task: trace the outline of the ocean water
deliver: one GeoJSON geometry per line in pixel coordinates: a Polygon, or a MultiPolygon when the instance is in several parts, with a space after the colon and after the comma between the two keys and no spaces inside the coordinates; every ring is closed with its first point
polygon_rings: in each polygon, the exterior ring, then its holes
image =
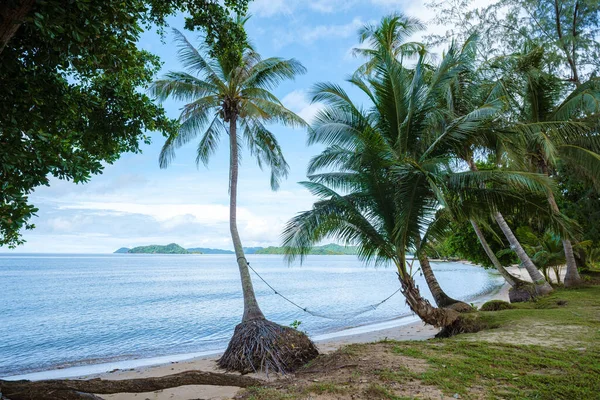
{"type": "MultiPolygon", "coordinates": [[[[235,255],[25,255],[0,255],[0,378],[38,371],[126,360],[216,351],[225,348],[236,324],[240,322],[243,304],[235,255]]],[[[311,256],[301,265],[287,265],[279,255],[249,255],[248,260],[261,276],[292,301],[314,312],[337,318],[322,318],[306,313],[283,300],[253,274],[254,285],[259,304],[269,319],[287,326],[296,320],[301,321],[300,328],[313,337],[353,327],[385,321],[411,314],[399,292],[376,309],[358,315],[354,314],[380,302],[399,288],[394,268],[367,267],[354,256],[311,256]]],[[[503,282],[498,275],[479,267],[449,262],[431,263],[443,288],[449,295],[468,301],[497,289],[503,282]]],[[[431,298],[424,279],[417,273],[416,279],[424,295],[431,298]]]]}

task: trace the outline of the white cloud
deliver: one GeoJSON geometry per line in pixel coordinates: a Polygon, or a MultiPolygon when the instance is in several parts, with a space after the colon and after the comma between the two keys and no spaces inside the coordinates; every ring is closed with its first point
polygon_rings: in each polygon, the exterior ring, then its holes
{"type": "Polygon", "coordinates": [[[254,0],[250,5],[250,14],[262,17],[272,17],[278,15],[290,15],[299,10],[310,10],[322,13],[328,13],[337,12],[341,10],[350,8],[357,0],[313,0],[309,1],[305,0],[254,0]]]}
{"type": "Polygon", "coordinates": [[[294,90],[286,95],[282,100],[282,103],[288,108],[296,113],[307,122],[311,124],[318,111],[323,108],[323,105],[319,103],[312,103],[308,100],[306,90],[294,90]]]}
{"type": "Polygon", "coordinates": [[[272,40],[275,48],[281,48],[290,44],[296,43],[309,46],[316,42],[322,42],[326,40],[339,39],[344,39],[355,36],[359,28],[366,23],[359,17],[355,17],[350,22],[342,24],[336,24],[309,26],[305,24],[295,23],[291,24],[285,29],[280,29],[272,33],[272,40]]]}

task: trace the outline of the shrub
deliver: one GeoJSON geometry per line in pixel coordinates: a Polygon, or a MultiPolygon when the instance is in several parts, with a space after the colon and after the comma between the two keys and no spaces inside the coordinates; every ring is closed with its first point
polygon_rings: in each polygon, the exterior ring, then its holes
{"type": "Polygon", "coordinates": [[[507,302],[500,300],[492,300],[485,303],[481,306],[480,311],[497,311],[511,309],[515,308],[513,305],[507,302]]]}

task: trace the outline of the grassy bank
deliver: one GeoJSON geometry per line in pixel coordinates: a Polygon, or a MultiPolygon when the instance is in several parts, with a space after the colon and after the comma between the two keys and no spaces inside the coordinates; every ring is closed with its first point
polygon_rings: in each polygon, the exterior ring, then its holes
{"type": "Polygon", "coordinates": [[[297,399],[407,399],[420,398],[443,399],[600,399],[600,285],[571,290],[559,289],[549,296],[534,303],[517,304],[515,309],[492,312],[481,312],[477,315],[490,328],[474,334],[459,335],[449,339],[433,340],[422,342],[397,342],[393,341],[347,346],[331,354],[321,356],[294,377],[278,381],[268,386],[250,389],[242,396],[246,399],[260,400],[297,399]]]}

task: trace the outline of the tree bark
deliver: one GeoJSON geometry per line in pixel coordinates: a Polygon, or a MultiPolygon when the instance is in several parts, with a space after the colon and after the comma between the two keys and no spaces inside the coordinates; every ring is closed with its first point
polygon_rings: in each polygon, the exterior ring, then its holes
{"type": "Polygon", "coordinates": [[[149,392],[187,385],[207,385],[247,387],[261,385],[261,381],[251,377],[229,374],[200,371],[187,371],[181,373],[159,377],[119,380],[108,380],[98,379],[86,380],[68,379],[64,380],[26,381],[6,381],[0,380],[0,391],[5,398],[12,400],[63,400],[100,399],[94,394],[135,393],[149,392]]]}
{"type": "Polygon", "coordinates": [[[259,319],[265,319],[256,299],[250,274],[247,261],[245,257],[237,226],[237,189],[239,161],[237,137],[237,116],[233,115],[229,120],[230,149],[230,230],[239,269],[241,279],[244,302],[244,310],[242,322],[259,319]]]}
{"type": "MultiPolygon", "coordinates": [[[[577,265],[573,252],[572,244],[570,240],[565,238],[562,241],[565,256],[567,267],[566,274],[564,280],[564,287],[570,287],[577,286],[581,284],[581,278],[578,272],[577,265]]],[[[557,204],[553,193],[550,191],[548,196],[548,200],[550,205],[553,212],[558,214],[560,211],[557,204]]]]}
{"type": "MultiPolygon", "coordinates": [[[[553,290],[549,283],[545,280],[524,250],[518,241],[510,228],[504,219],[501,213],[497,212],[493,215],[511,246],[516,253],[521,262],[526,268],[534,284],[536,293],[541,294],[549,293],[553,290]]],[[[500,272],[510,284],[509,279],[513,281],[512,287],[528,285],[528,283],[518,280],[508,273],[501,265],[499,261],[489,246],[477,224],[473,221],[471,221],[474,229],[486,253],[496,267],[500,266],[500,272]]],[[[465,158],[471,171],[478,171],[478,169],[472,158],[472,157],[465,158]]]]}
{"type": "Polygon", "coordinates": [[[553,291],[553,289],[530,259],[510,228],[500,212],[495,212],[494,217],[507,239],[511,247],[515,252],[523,265],[527,270],[533,282],[537,294],[544,295],[553,291]]]}
{"type": "MultiPolygon", "coordinates": [[[[472,308],[467,304],[461,301],[452,298],[445,293],[440,286],[432,270],[428,257],[419,251],[417,256],[424,276],[430,291],[434,298],[435,302],[438,307],[445,308],[449,307],[455,309],[460,312],[463,311],[471,311],[472,308]]],[[[420,246],[420,239],[417,245],[420,246]]]]}
{"type": "Polygon", "coordinates": [[[481,245],[494,266],[509,284],[510,286],[515,287],[518,283],[525,284],[526,282],[521,281],[512,275],[503,267],[493,251],[489,245],[476,221],[470,220],[471,224],[478,238],[481,245]]]}
{"type": "Polygon", "coordinates": [[[408,274],[403,278],[398,274],[401,285],[401,290],[411,310],[424,322],[435,327],[442,328],[452,325],[459,317],[459,313],[453,309],[445,308],[437,308],[432,306],[421,294],[413,279],[408,274]]]}
{"type": "Polygon", "coordinates": [[[32,8],[35,3],[35,0],[20,0],[15,6],[11,7],[7,4],[0,4],[0,55],[9,41],[15,34],[25,18],[32,8]]]}

